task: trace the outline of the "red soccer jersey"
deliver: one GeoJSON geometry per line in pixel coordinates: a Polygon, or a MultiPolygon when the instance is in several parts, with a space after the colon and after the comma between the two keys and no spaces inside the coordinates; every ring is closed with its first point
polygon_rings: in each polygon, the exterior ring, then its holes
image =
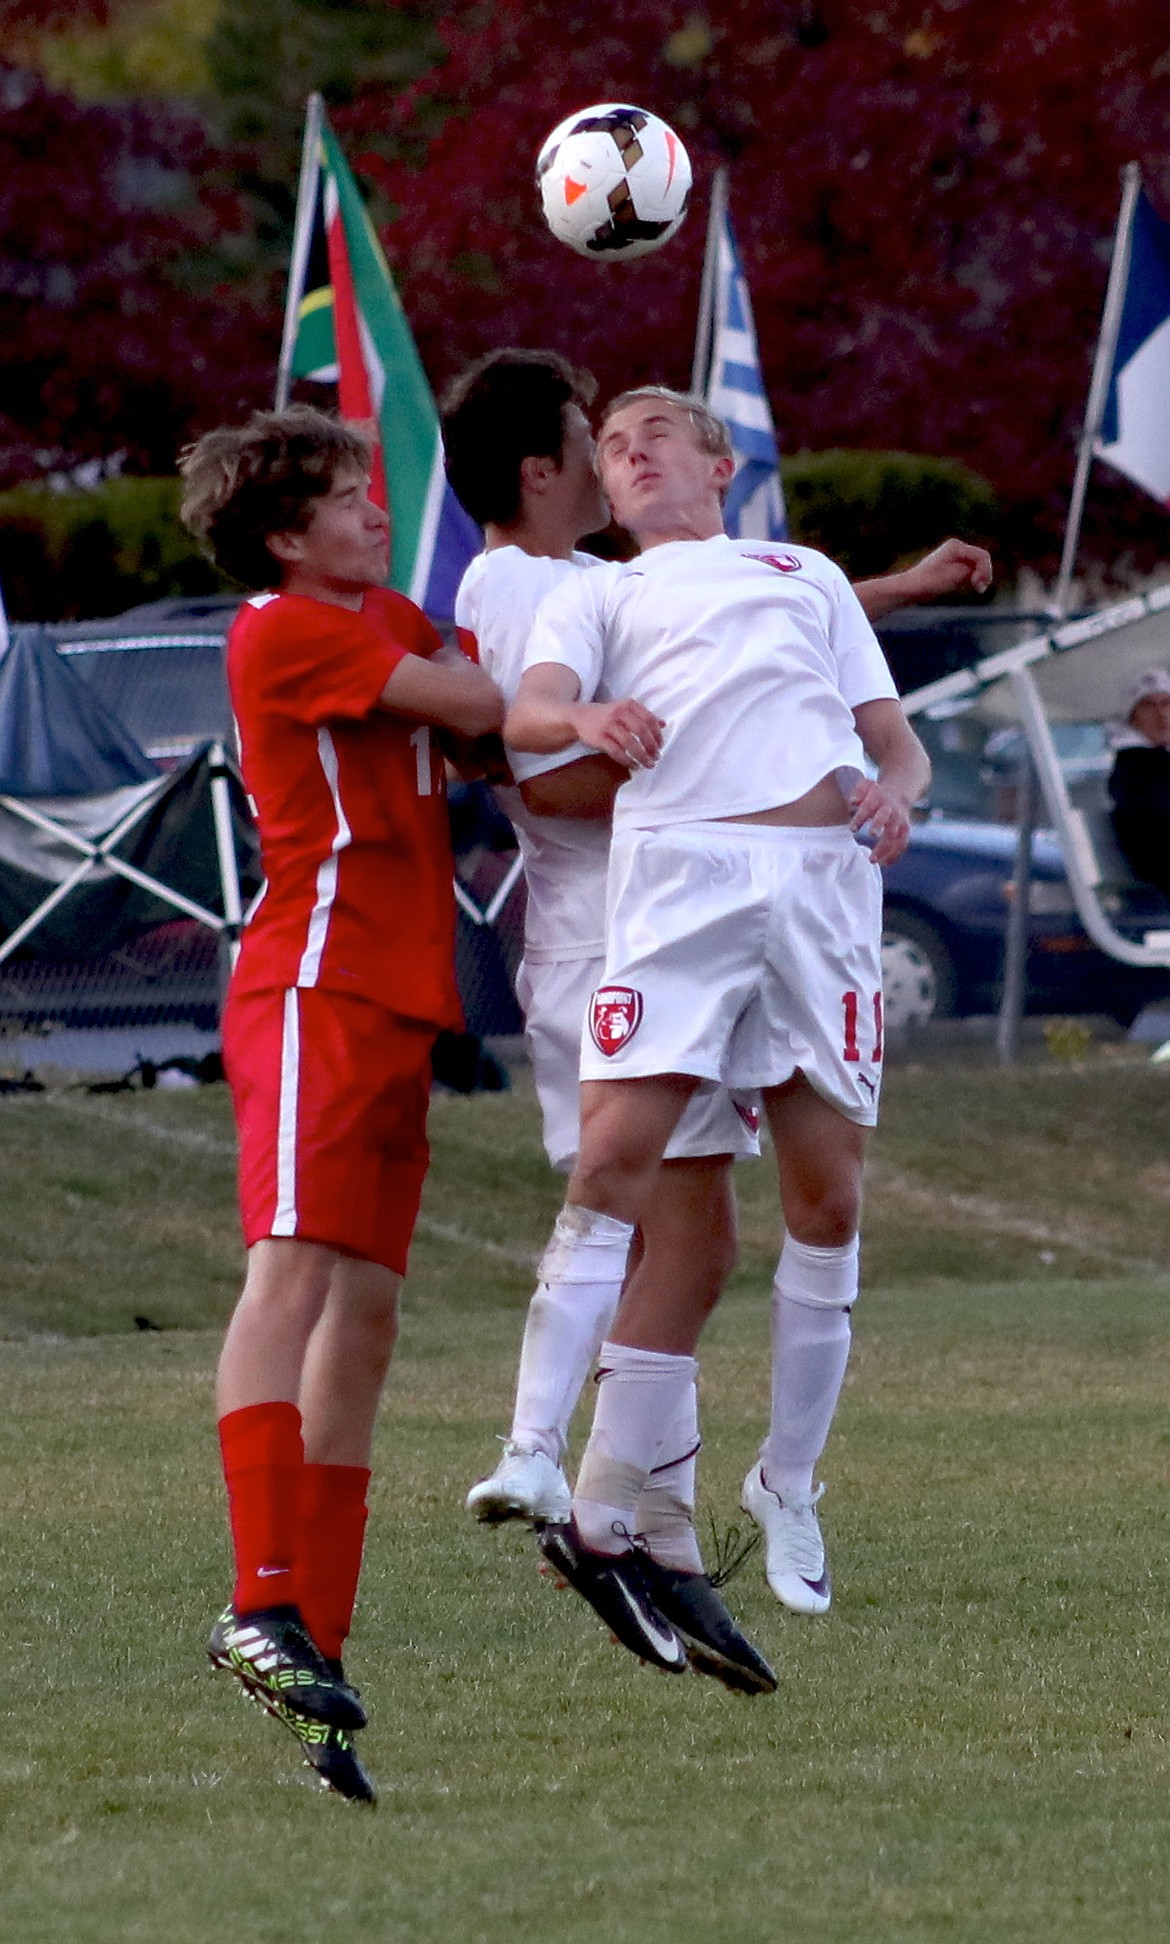
{"type": "Polygon", "coordinates": [[[233,985],[243,991],[293,987],[331,989],[366,997],[403,1016],[445,1026],[461,1023],[454,978],[454,904],[443,764],[427,728],[377,708],[388,678],[407,652],[429,657],[442,644],[434,629],[410,600],[378,588],[367,592],[360,613],[304,596],[260,594],[244,603],[228,637],[228,677],[240,738],[243,775],[255,808],[268,887],[246,931],[233,985]]]}

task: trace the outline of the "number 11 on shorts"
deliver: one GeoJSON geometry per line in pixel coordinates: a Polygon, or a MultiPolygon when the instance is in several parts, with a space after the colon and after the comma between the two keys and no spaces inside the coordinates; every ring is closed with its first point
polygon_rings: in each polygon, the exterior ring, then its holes
{"type": "MultiPolygon", "coordinates": [[[[858,1040],[859,994],[853,989],[842,994],[844,1021],[844,1061],[853,1063],[860,1062],[863,1057],[858,1040]]],[[[872,1005],[873,1017],[873,1045],[870,1057],[873,1063],[881,1063],[883,1048],[883,1018],[882,995],[880,991],[873,993],[872,1005]]]]}

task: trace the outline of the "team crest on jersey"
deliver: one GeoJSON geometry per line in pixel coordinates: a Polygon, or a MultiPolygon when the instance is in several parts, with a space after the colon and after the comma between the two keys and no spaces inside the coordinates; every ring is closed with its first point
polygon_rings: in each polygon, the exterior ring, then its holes
{"type": "Polygon", "coordinates": [[[636,1032],[643,1016],[643,998],[637,990],[623,986],[600,987],[594,994],[590,1014],[590,1032],[595,1045],[604,1056],[611,1057],[623,1049],[636,1032]]]}
{"type": "Polygon", "coordinates": [[[780,554],[746,553],[744,557],[766,565],[781,573],[790,573],[799,571],[801,564],[799,558],[792,554],[784,553],[780,554]]]}

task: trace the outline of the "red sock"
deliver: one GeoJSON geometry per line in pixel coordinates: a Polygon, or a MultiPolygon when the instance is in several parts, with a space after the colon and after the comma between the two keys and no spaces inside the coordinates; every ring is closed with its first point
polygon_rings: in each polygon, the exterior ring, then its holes
{"type": "Polygon", "coordinates": [[[306,1463],[303,1473],[298,1540],[297,1601],[307,1628],[322,1654],[329,1660],[339,1660],[350,1629],[362,1559],[363,1543],[367,1516],[366,1499],[370,1470],[353,1466],[306,1463]]]}
{"type": "Polygon", "coordinates": [[[296,1601],[295,1573],[300,1485],[304,1467],[301,1416],[296,1406],[285,1402],[267,1402],[232,1411],[218,1422],[236,1566],[236,1579],[232,1603],[238,1615],[296,1601]]]}

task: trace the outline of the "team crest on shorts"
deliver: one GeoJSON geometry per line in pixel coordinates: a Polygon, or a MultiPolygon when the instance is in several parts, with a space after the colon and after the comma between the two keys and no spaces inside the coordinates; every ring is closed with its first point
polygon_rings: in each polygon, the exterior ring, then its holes
{"type": "Polygon", "coordinates": [[[744,1125],[753,1136],[759,1133],[761,1117],[759,1109],[744,1103],[733,1097],[732,1103],[736,1112],[744,1125]]]}
{"type": "Polygon", "coordinates": [[[592,999],[590,1015],[590,1033],[595,1045],[602,1054],[609,1057],[619,1052],[635,1034],[643,1016],[643,996],[635,989],[623,986],[606,986],[597,989],[592,999]]]}

